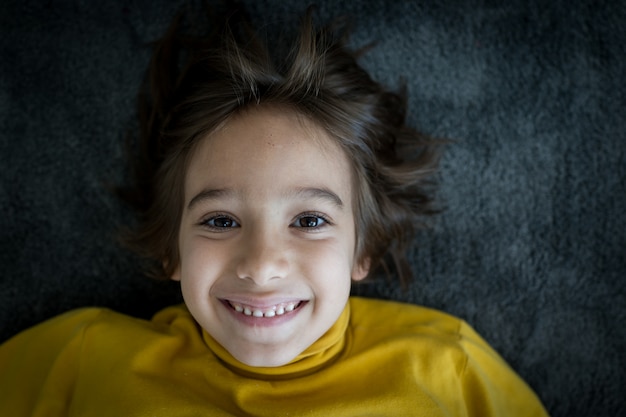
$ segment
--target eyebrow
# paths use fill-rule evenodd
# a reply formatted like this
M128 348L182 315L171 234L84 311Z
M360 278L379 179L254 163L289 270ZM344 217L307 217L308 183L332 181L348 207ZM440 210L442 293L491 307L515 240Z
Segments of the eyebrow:
M340 197L337 194L330 190L325 188L309 187L305 187L301 188L298 188L288 193L289 197L308 199L315 199L324 200L328 201L340 209L344 207L344 204Z
M192 198L188 204L187 209L190 210L197 204L203 201L210 200L221 199L233 196L235 192L231 189L207 189L202 191Z
M329 189L314 187L302 187L291 190L284 195L288 198L299 199L316 199L328 201L335 206L340 209L344 208L344 203L338 195ZM187 205L187 209L190 210L197 204L203 201L230 198L239 193L226 187L225 189L205 189L193 197Z

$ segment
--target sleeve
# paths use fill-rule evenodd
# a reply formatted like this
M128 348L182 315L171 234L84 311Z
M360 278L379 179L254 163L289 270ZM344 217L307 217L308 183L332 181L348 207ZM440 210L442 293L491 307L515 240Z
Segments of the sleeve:
M69 312L38 325L19 334L0 346L0 415L17 417L28 416L45 416L52 417L68 415L74 386L80 368L80 355L83 334L88 325L103 311L99 309L83 309Z
M461 343L467 355L467 359L461 378L462 390L468 416L484 417L495 416L522 417L545 417L549 415L534 392L486 342L467 324L463 322L460 329Z

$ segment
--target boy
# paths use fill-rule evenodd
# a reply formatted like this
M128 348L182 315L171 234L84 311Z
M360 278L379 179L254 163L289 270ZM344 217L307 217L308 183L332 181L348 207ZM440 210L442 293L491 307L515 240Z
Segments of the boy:
M142 158L135 193L143 224L130 240L137 251L157 262L156 275L180 281L185 304L160 311L151 321L138 320L103 309L87 309L70 312L18 335L0 348L0 415L111 415L212 415L290 415L545 416L545 411L531 390L467 324L446 314L415 306L349 297L351 282L362 280L388 256L394 259L401 278L407 279L403 248L424 216L432 213L427 179L436 165L435 143L404 125L404 100L375 83L357 64L354 56L328 31L315 32L308 15L295 48L277 58L249 30L239 12L230 19L219 42L178 37L175 24L154 55L150 98L142 102ZM190 48L182 58L176 54L181 44ZM182 59L181 70L171 67Z

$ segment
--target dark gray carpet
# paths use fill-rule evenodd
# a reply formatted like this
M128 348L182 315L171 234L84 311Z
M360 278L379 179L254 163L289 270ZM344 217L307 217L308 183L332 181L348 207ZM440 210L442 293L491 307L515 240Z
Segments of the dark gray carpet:
M454 139L442 163L440 196L447 209L430 230L419 238L412 259L418 277L406 293L383 279L356 289L355 293L409 301L449 311L469 321L536 390L553 416L626 416L626 292L626 154L626 6L624 1L433 1L395 2L319 0L319 20L346 14L354 20L354 45L376 41L378 46L362 60L377 79L395 87L404 76L410 91L410 121L432 134ZM78 306L99 305L146 317L163 305L176 301L175 286L154 284L140 277L136 259L117 247L112 237L118 224L130 221L130 214L105 188L124 180L123 146L126 129L133 126L134 96L150 52L144 45L162 33L181 1L56 1L4 0L0 8L0 340L53 315ZM306 7L308 1L248 0L249 10L261 26L292 20Z

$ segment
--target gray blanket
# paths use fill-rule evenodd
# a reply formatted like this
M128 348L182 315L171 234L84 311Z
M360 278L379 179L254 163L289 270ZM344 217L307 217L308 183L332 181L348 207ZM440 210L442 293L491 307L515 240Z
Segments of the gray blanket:
M442 161L440 199L446 210L417 241L411 255L416 278L407 291L383 278L354 289L356 294L408 301L448 311L471 323L535 389L553 416L626 416L626 275L626 5L624 1L389 1L359 0L342 2L318 0L319 21L346 14L353 22L355 47L376 41L376 47L361 60L375 78L394 88L405 78L410 94L410 122L433 135L454 139ZM132 215L109 190L125 181L124 136L134 125L134 98L149 57L148 43L160 35L183 1L154 0L62 1L4 0L0 5L0 292L0 341L44 319L75 307L97 304L142 317L180 299L175 285L154 283L142 277L136 259L116 245L116 227L132 221ZM308 1L245 0L257 24L288 32Z

